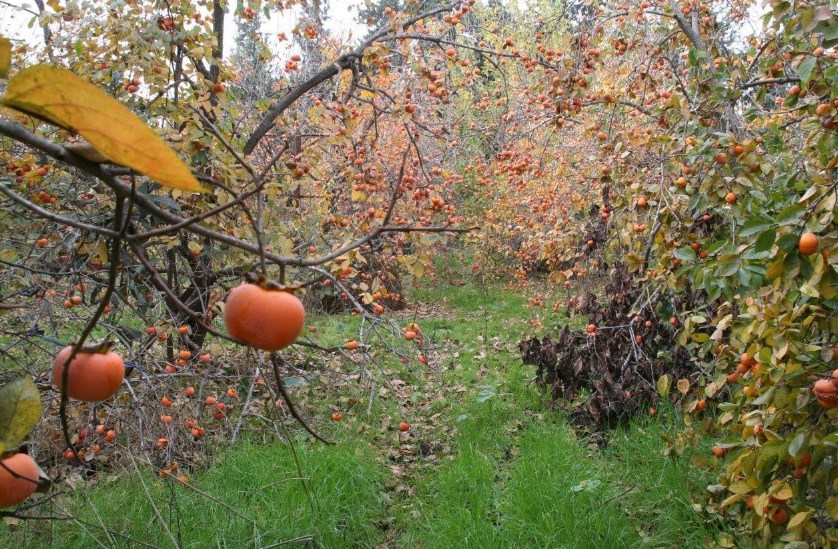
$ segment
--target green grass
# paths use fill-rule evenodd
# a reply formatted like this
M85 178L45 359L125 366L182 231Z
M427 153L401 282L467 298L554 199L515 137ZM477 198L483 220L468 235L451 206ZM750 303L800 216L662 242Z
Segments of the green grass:
M191 483L203 493L212 495L213 499L173 481L156 479L147 472L100 484L95 489L78 491L73 499L61 502L84 522L33 523L25 525L32 530L20 536L18 547L90 547L102 543L111 545L98 519L106 525L117 547L135 547L145 543L169 548L177 544L183 547L259 547L312 534L324 547L371 547L379 535L376 524L386 516L381 494L385 473L368 451L358 451L351 445L327 446L298 444L299 456L311 496L309 500L287 447L274 442L265 444L242 443L230 450L209 470L191 479Z
M617 547L627 545L636 537L625 515L621 512L615 487L604 478L606 471L600 471L595 460L588 457L584 449L570 437L566 427L560 423L554 425L540 424L528 429L521 438L521 457L512 465L502 504L505 512L503 547Z
M417 319L430 345L438 348L432 369L413 363L401 364L391 353L381 352L376 357L387 377L399 377L417 390L419 404L398 403L390 394L377 398L368 416L365 403L345 413L343 423L326 421L330 407L345 402L351 387L313 387L307 399L318 428L339 443L329 448L305 438L298 439L298 453L312 498L307 497L288 447L273 441L252 439L222 451L209 470L190 476L191 485L219 501L175 483L158 480L149 472L135 474L60 498L56 507L42 512L72 509L86 524L29 522L17 528L10 539L19 547L113 546L139 546L137 539L161 548L174 546L164 523L183 547L260 547L311 534L321 547L459 547L492 548L535 547L697 547L720 536L720 525L708 523L693 508L692 497L713 481L709 474L691 464L689 451L682 457L664 458L661 434L679 429L680 419L672 408L613 432L611 443L602 450L577 438L560 414L546 410L543 392L532 383L534 368L520 364L516 343L532 330L525 297L499 287L453 286L442 283L435 288L416 290L410 298L440 312L433 317ZM322 344L337 344L356 336L360 319L348 316L312 318ZM404 444L415 448L420 440L441 441L451 447L435 461L400 462L397 449ZM568 321L548 308L539 310L543 324L550 326ZM409 438L399 440L392 426L403 418L413 425ZM131 538L109 542L97 519L97 512L111 530ZM410 471L404 479L395 479L388 468L397 465ZM397 336L389 340L404 346L406 354L417 352ZM145 489L152 494L160 516L156 516ZM412 320L409 313L402 314L405 325ZM0 525L0 539L10 534ZM441 418L431 423L429 416L439 413Z
M573 434L559 417L525 420L522 430L514 429L516 404L510 404L503 410L486 408L485 412L464 421L459 433L460 450L455 459L430 475L419 479L420 492L409 508L420 512L419 519L404 519L406 546L426 540L431 547L644 547L703 546L724 531L722 525L709 523L692 507L692 498L713 481L707 473L690 465L691 452L679 457L664 457L660 434L665 430L675 430L673 419L643 421L616 431L613 441L603 450L589 448Z
M610 468L614 481L634 490L627 494L624 501L633 523L637 525L645 546L656 547L671 547L675 545L694 547L705 545L708 540L713 540L724 530L722 525L707 522L693 507L693 498L703 494L707 485L715 483L712 473L691 463L694 457L700 460L710 455L709 446L706 442L680 456L664 457L661 434L668 433L674 435L681 425L680 417L668 406L661 420L638 420L614 433L608 446L602 453L603 458Z

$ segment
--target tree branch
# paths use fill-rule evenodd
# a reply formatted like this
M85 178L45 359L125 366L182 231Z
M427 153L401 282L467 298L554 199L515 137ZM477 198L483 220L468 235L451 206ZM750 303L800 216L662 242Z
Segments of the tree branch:
M752 81L744 83L740 85L740 89L745 89L758 86L772 84L776 84L797 83L801 80L797 77L788 77L786 78L775 78Z
M365 50L375 42L390 33L392 29L389 25L385 25L375 32L355 49L340 56L333 62L322 69L308 80L299 85L268 109L261 121L246 142L243 151L246 156L252 153L261 140L273 126L275 120L301 97L309 91L334 77L344 70L350 69L353 62L362 58ZM445 5L408 19L400 27L405 30L418 21L452 9L452 5Z

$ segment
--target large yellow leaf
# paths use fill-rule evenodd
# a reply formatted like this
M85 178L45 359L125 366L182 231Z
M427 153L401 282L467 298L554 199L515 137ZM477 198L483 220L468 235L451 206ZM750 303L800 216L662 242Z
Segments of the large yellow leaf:
M3 37L0 37L0 78L5 78L8 74L10 68L11 54L11 42L7 39Z
M201 186L188 167L162 139L126 107L95 86L83 80L68 70L59 67L44 65L37 65L20 71L9 81L8 90L1 102L5 105L43 119L81 135L110 161L132 169L167 187L190 191L203 191Z
M0 387L0 455L19 446L26 438L39 420L43 409L38 388L30 377L22 377Z

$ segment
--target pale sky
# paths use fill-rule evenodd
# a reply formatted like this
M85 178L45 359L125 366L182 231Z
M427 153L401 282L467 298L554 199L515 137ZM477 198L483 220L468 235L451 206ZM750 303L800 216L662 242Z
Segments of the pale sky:
M38 12L33 2L25 0L0 0L0 35L13 39L22 39L35 46L42 44L42 33L39 27L28 28L29 23L32 19L33 15L16 9L22 7L34 12ZM362 0L332 0L330 3L329 18L326 22L326 27L334 37L347 41L360 39L366 32L366 27L357 23L355 17L358 6L362 4ZM296 16L292 14L285 14L282 18L276 17L269 21L264 21L263 30L270 38L276 37L279 32L285 32L290 37L291 31L296 23ZM234 31L225 33L228 37L225 44L225 55L229 55L232 51L235 33ZM225 28L234 29L235 21L232 13L228 13Z

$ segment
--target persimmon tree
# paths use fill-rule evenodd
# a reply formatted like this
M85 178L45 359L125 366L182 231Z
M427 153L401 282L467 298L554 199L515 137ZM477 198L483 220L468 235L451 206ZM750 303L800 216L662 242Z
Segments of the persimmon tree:
M736 517L763 540L805 541L822 545L833 544L836 509L834 456L835 416L831 378L835 362L835 182L833 78L835 66L834 12L806 3L770 3L763 30L741 30L754 8L749 4L636 2L600 6L557 24L547 11L542 20L506 29L508 44L519 44L514 31L537 38L517 51L517 101L499 105L503 121L522 136L484 164L479 181L502 208L492 228L524 275L541 269L574 292L580 277L595 268L608 275L613 293L598 297L581 292L568 298L569 306L593 319L585 334L525 345L527 359L538 363L556 396L583 385L592 391L583 408L592 412L591 422L648 409L630 399L642 395L648 405L672 392L688 414L684 432L672 440L670 451L679 452L702 434L720 438L715 452L721 472L705 510ZM627 287L624 272L634 276Z
M248 64L239 72L222 59L225 34L223 2L205 5L127 3L117 8L100 2L82 10L73 2L41 7L36 23L45 30L43 50L20 45L2 53L9 79L2 102L4 225L14 230L3 243L5 334L16 341L3 355L41 381L39 358L54 353L50 346L71 343L55 360L55 381L60 397L53 401L43 429L59 429L66 460L92 468L132 411L139 420L139 449L165 475L176 475L175 458L201 442L207 432L237 435L256 391L264 393L317 438L328 443L296 408L282 380L294 368L288 357L302 350L279 351L293 341L310 352L366 352L367 343L325 348L311 335L297 339L299 328L253 326L252 321L282 322L283 313L224 320L226 292L245 279L267 291L309 293L327 285L372 327L366 333L401 330L381 315L401 297L389 290L402 269L419 279L430 264L429 248L470 229L455 212L456 176L440 167L446 156L440 119L450 94L444 83L455 67L440 45L440 36L456 32L457 21L470 11L469 4L441 5L429 10L387 11L387 23L350 48L325 35L311 12L294 30L295 42L319 41L302 56L291 43L279 55L280 73L266 81ZM129 392L108 401L117 379L99 391L80 391L76 379L108 371L124 358ZM255 370L231 372L213 357L225 351L221 339L261 349ZM274 7L242 6L237 14L245 28L261 17L287 17L295 6L288 2ZM281 344L266 344L252 333L268 328L283 332ZM241 55L264 56L251 27L252 46ZM117 355L111 342L92 346L88 340L119 338ZM417 106L418 87L437 88ZM416 327L404 330L404 340L418 339ZM264 370L274 373L274 387L265 385ZM1 451L15 452L25 434ZM268 95L252 93L267 83ZM402 67L393 72L390 58Z

